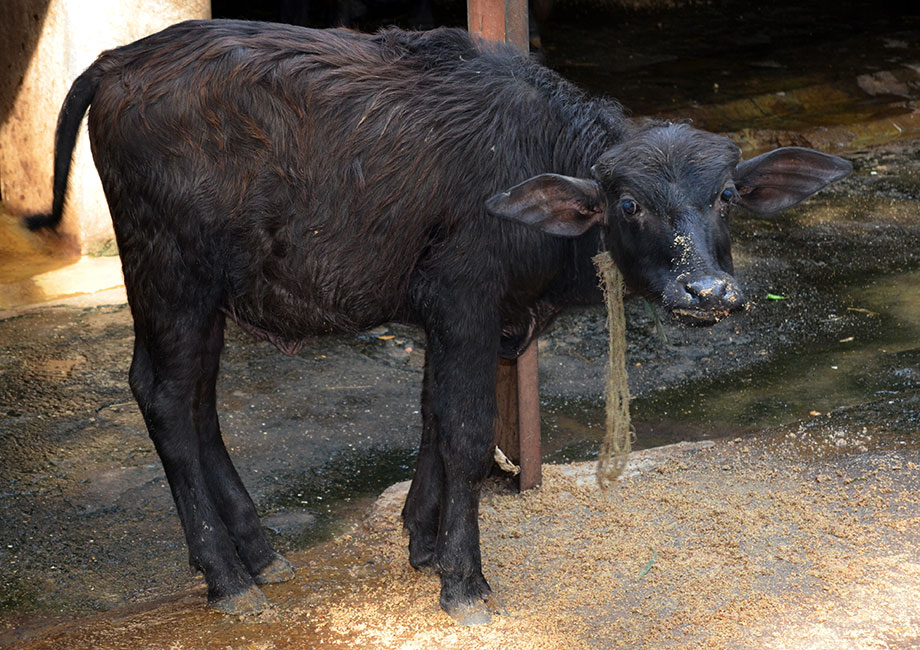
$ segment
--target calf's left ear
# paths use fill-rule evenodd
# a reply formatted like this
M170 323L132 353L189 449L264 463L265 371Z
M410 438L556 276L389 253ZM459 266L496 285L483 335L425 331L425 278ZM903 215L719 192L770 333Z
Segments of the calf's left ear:
M842 158L801 147L785 147L768 152L741 163L736 167L733 180L740 197L739 204L759 214L771 214L796 205L830 183L842 179L852 171L852 163Z
M603 190L596 181L553 174L543 174L531 178L508 190L495 195L486 202L487 211L494 215L516 220L538 227L550 234L572 237L580 235L596 224L605 222L606 202Z

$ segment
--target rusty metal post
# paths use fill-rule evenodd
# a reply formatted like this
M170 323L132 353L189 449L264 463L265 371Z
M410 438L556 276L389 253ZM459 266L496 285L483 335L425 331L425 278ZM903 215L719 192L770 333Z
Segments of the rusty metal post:
M507 455L521 466L520 489L526 490L540 485L542 479L540 443L540 423L537 360L537 342L533 341L522 356L515 361L500 360L497 379L498 387L499 421L496 427L496 443ZM527 0L468 0L468 30L491 40L508 42L515 45L523 52L529 52L528 15Z
M521 467L520 488L526 490L538 486L542 482L541 459L537 345L535 340L516 361L499 359L497 378L497 392L499 416L496 428L496 443L507 456Z
M521 465L520 490L526 490L540 485L542 480L540 437L540 425L537 342L533 341L516 361L499 359L497 378L497 391L499 418L496 427L496 444L511 460Z

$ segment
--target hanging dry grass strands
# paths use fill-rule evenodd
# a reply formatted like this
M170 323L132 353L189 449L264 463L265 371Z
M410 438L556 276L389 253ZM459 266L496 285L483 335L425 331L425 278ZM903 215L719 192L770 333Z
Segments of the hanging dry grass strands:
M626 368L625 317L623 303L623 279L608 251L591 258L597 269L605 298L609 339L608 366L606 376L606 431L599 454L597 476L600 487L604 490L621 475L626 465L632 442L629 409L629 395Z

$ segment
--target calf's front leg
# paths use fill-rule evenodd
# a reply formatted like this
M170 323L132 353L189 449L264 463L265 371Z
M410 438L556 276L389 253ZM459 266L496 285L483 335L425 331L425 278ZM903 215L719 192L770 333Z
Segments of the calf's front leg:
M498 338L479 335L466 337L444 332L429 332L427 349L431 387L431 405L437 424L437 452L440 458L443 480L440 490L439 522L435 548L436 566L441 578L440 606L456 621L465 625L488 623L491 619L491 612L500 611L500 606L482 572L478 516L480 490L491 466L494 447L494 424L497 412L496 385L497 343L488 343Z

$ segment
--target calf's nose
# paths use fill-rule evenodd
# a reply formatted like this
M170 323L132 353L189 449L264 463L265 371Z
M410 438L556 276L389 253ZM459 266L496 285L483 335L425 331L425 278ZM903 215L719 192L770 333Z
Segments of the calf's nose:
M733 311L742 307L744 303L744 297L740 289L730 276L707 275L694 278L685 284L685 289L691 298L696 307L708 310Z

